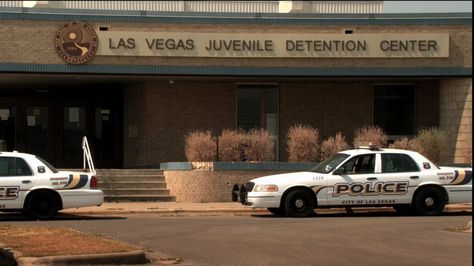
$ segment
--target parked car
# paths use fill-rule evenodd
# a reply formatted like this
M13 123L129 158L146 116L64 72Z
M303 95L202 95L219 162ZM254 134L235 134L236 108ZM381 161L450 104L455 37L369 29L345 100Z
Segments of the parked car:
M235 201L240 198L241 203L252 208L266 208L273 214L299 217L311 215L315 208L348 207L389 206L402 213L416 213L422 215L440 215L447 203L472 203L472 168L439 167L417 152L397 149L382 149L367 147L339 152L308 171L273 175L253 179L244 185L234 186L233 197Z
M50 164L40 157L31 154L15 152L0 152L0 212L16 211L20 211L32 218L41 220L53 218L59 210L70 208L89 206L98 206L102 204L104 199L104 194L97 186L97 178L89 172L72 172L58 171Z

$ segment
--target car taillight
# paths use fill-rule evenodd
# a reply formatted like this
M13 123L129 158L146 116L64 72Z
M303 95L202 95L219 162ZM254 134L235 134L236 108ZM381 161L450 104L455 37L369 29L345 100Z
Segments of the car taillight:
M94 176L92 176L90 180L90 188L97 188L98 186L98 181L96 177Z

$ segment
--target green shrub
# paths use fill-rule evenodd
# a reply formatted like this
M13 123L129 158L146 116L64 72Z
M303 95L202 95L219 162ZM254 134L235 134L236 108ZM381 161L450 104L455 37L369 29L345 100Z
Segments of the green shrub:
M337 152L349 149L349 144L345 141L345 137L339 132L338 132L335 137L330 137L322 142L321 147L321 159L324 160L337 153Z
M384 131L380 127L376 126L366 126L368 127L364 127L356 129L354 133L354 139L353 144L356 149L359 146L374 145L378 147L386 147L387 137L387 136Z
M293 125L289 130L287 136L287 147L289 155L289 162L316 162L319 158L319 130L309 126L297 125Z
M216 151L217 147L216 142L212 135L211 131L195 131L188 133L185 137L185 156L189 162L202 162L215 161L216 157Z

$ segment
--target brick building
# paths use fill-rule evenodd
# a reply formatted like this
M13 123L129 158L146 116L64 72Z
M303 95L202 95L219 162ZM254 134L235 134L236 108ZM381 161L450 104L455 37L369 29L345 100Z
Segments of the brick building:
M328 137L340 132L350 140L355 129L362 126L379 125L394 139L415 134L419 129L437 126L449 132L449 144L446 148L446 162L469 163L472 155L472 13L440 14L300 14L151 12L99 11L79 11L59 9L2 8L0 14L0 134L7 148L38 154L60 167L80 167L82 163L80 137L86 134L92 147L97 167L131 167L153 165L161 162L184 161L184 135L194 129L213 130L216 135L225 129L264 127L277 138L278 160L286 161L285 137L290 126L296 124L307 124L319 129L322 137Z

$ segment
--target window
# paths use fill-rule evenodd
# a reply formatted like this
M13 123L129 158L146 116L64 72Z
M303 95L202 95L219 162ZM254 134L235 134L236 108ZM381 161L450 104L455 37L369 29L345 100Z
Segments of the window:
M0 157L0 176L29 176L33 175L29 167L25 161L21 158L9 157Z
M329 158L322 162L317 164L317 165L310 170L311 171L319 173L328 173L330 172L347 158L350 156L342 153L338 153L333 155Z
M414 92L415 90L413 85L402 85L376 85L374 88L374 124L384 129L385 132L389 135L415 135L414 102Z
M417 165L414 160L407 155L403 154L382 154L382 173L386 173L409 172L415 172L419 171L419 167Z
M35 157L40 161L54 173L58 173L58 170L54 167L48 162L42 158L37 156Z
M278 96L277 85L271 84L239 84L237 90L237 128L241 128L245 130L248 130L256 128L262 128L267 130L274 135L278 135Z
M355 156L345 163L342 167L344 170L343 172L346 174L367 174L374 173L375 165L375 154L367 154L365 155Z
M265 129L274 137L275 147L276 160L278 160L279 149L278 142L279 129L278 116L278 88L276 84L239 84L237 88L237 128L242 129L247 131L253 129Z

